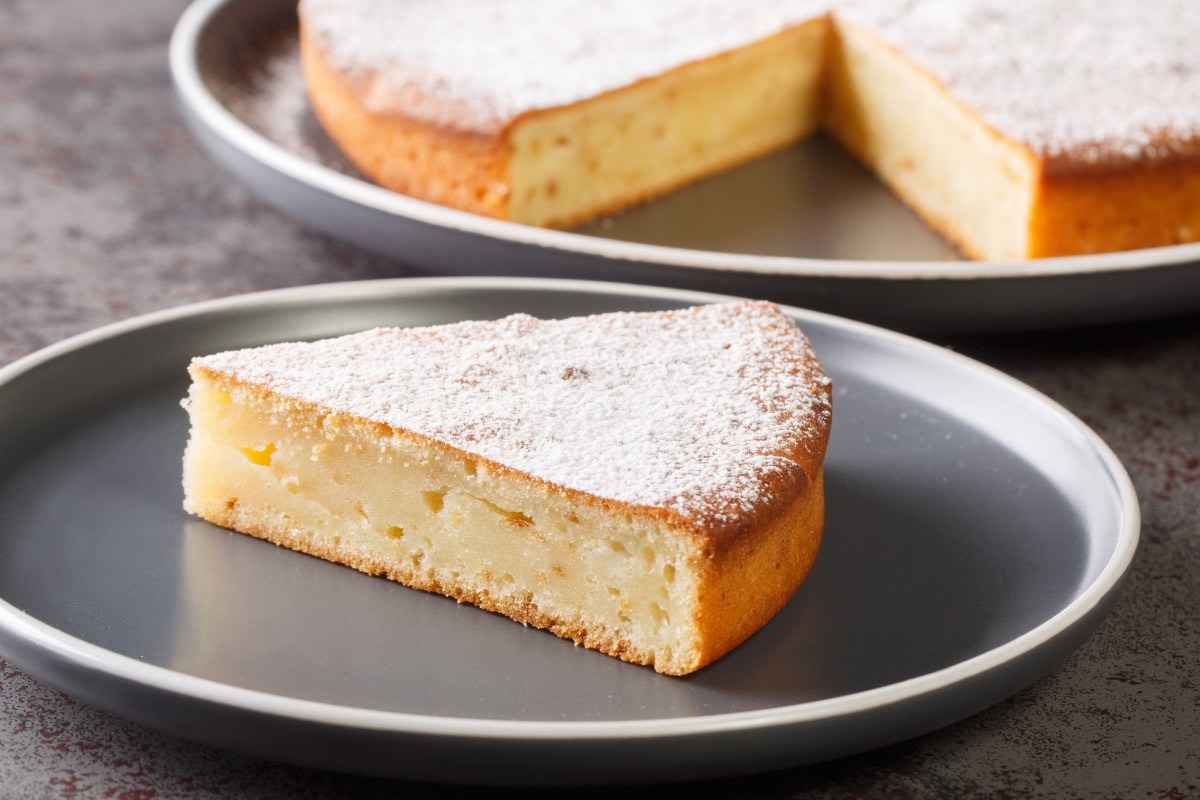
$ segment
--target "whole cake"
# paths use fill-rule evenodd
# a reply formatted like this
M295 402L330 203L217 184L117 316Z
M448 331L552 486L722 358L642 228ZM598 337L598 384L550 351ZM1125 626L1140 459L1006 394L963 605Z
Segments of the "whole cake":
M830 428L831 388L804 334L773 304L747 302L654 313L621 313L547 321L526 316L425 328L381 329L318 342L281 344L196 358L190 366L190 438L184 457L185 509L219 525L498 612L600 651L671 674L692 672L732 649L765 624L791 597L814 561L823 527L823 461Z
M312 107L331 137L364 174L388 188L463 210L535 225L568 226L629 206L826 130L966 254L980 259L1007 260L1140 248L1200 240L1200 53L1191 36L1200 26L1200 5L1184 0L1137 6L1121 0L662 0L482 0L460 5L421 0L301 0L301 51Z

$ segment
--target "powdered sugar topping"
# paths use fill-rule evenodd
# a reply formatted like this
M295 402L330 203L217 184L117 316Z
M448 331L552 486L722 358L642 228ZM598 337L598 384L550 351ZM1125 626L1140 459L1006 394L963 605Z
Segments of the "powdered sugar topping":
M830 415L829 384L802 333L773 304L742 303L650 314L623 313L549 321L518 314L493 322L468 322L430 328L380 329L312 343L288 343L197 358L203 367L362 419L416 432L543 480L623 503L667 508L693 521L719 525L754 512L772 500L771 494L804 479L795 458L820 464Z

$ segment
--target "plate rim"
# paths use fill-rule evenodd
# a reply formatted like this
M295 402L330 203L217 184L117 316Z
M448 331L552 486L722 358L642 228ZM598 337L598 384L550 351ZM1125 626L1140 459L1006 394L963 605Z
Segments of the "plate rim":
M616 261L646 263L717 273L751 274L765 276L898 281L935 281L1004 280L1141 271L1200 261L1200 242L1101 254L1066 256L1020 261L910 261L844 260L728 253L622 241L536 227L471 214L396 193L294 155L245 124L207 89L198 65L199 43L207 23L222 9L247 0L192 0L177 22L169 44L169 68L181 100L198 119L227 144L285 176L357 206L361 206L429 225L510 243Z
M911 348L998 381L1030 400L1043 404L1097 456L1113 484L1121 515L1112 551L1093 580L1050 618L992 649L949 666L885 686L815 701L744 711L654 719L589 721L505 720L439 716L337 705L238 687L139 661L66 633L23 612L0 596L0 630L77 666L196 701L260 713L276 718L335 727L429 736L500 740L592 740L670 738L784 727L836 719L893 706L984 675L1038 650L1082 622L1120 587L1134 558L1140 534L1140 509L1133 483L1117 456L1096 432L1056 401L1007 374L961 354L906 335L829 314L782 305L785 312L803 326L806 319L885 343ZM145 314L99 327L42 348L0 368L0 389L43 364L68 354L131 333L205 315L268 304L298 307L331 300L377 299L384 294L407 294L413 291L514 289L613 294L647 297L695 304L740 299L733 296L664 287L566 279L475 277L383 278L275 289L192 303Z

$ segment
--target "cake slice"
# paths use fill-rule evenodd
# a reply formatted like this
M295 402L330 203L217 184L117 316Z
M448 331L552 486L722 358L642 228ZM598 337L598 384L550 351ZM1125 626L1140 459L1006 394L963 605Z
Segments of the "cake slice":
M186 510L219 525L509 616L602 652L673 675L694 671L734 648L768 621L791 597L814 561L823 525L822 465L830 427L830 385L805 336L771 303L747 302L654 313L620 313L547 321L525 316L424 328L380 329L312 343L286 343L195 358L189 368L193 381L186 404L192 424L182 470Z

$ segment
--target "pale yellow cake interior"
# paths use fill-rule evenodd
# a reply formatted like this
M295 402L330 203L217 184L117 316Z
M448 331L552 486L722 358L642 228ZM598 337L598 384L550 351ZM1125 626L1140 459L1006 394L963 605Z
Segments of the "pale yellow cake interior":
M743 48L701 61L583 103L526 115L511 126L507 137L509 173L508 219L536 226L566 227L662 194L799 141L824 128L928 222L972 258L1016 261L1030 256L1030 227L1041 168L1029 151L992 132L976 114L955 101L931 75L916 67L902 53L853 24L822 17Z
M630 204L630 186L641 201L677 188L701 175L714 173L789 145L809 135L818 126L820 86L828 37L829 20L817 19L754 44L679 69L579 105L530 114L513 126L509 134L511 196L509 218L533 225L566 226Z
M187 403L194 425L184 461L185 508L191 513L282 545L489 608L605 652L670 673L691 671L698 661L694 620L699 554L690 549L687 538L652 517L609 513L546 486L513 479L486 464L402 434L380 434L380 427L350 422L197 373Z
M930 74L916 68L903 54L851 24L839 22L830 60L828 97L823 122L827 130L940 232L972 257L999 260L1025 259L1029 249L1029 224L1040 168L1029 152L989 130L976 115L953 100Z

